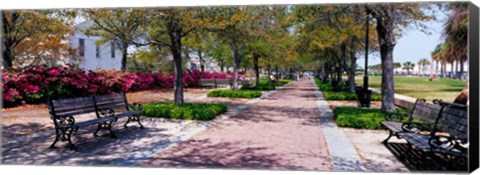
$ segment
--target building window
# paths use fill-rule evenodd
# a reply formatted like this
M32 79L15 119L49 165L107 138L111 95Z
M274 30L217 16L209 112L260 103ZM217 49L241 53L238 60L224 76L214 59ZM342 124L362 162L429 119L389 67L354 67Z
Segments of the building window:
M100 58L100 48L99 44L96 44L96 57L99 58Z
M111 42L111 58L115 58L115 46L114 42Z
M83 38L79 38L79 56L83 56L81 57L85 56L85 43Z

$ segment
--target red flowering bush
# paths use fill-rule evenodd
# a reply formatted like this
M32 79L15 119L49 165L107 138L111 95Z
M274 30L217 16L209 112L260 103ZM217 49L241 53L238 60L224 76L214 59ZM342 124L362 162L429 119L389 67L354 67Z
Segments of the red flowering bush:
M128 92L146 90L156 88L173 88L174 82L174 74L165 75L161 73L137 72L122 72L110 70L90 71L87 72L80 68L69 65L66 67L61 67L55 66L51 67L39 66L34 66L22 69L24 70L16 69L2 72L2 84L0 84L3 88L3 98L5 106L12 106L27 103L37 103L44 102L48 99L59 99L76 97L93 95L108 94L120 92ZM192 88L199 87L199 80L203 78L211 79L216 78L222 79L234 77L230 74L218 73L203 73L197 70L191 71L184 71L183 80L184 86Z

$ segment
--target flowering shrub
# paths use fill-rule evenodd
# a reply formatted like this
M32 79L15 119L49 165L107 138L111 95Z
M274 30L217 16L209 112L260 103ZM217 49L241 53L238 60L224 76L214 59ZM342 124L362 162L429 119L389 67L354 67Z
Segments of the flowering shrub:
M157 88L173 88L174 84L174 77L173 73L167 75L160 73L138 72L121 72L112 70L86 71L80 68L69 65L66 67L52 66L54 67L37 66L29 67L22 70L16 69L2 72L2 84L0 84L3 88L3 98L5 106L12 106L27 103L34 103L45 102L47 98L58 99L69 98L82 96L108 94L120 92L128 92L145 90ZM191 71L184 71L183 80L184 86L191 88L199 87L201 78L211 79L216 78L222 79L234 77L230 74L218 73L203 73L197 70Z

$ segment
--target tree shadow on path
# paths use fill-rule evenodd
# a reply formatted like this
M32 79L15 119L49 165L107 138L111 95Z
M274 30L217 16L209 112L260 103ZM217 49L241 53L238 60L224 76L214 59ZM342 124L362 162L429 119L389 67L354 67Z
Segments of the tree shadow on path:
M246 169L264 169L287 170L301 170L306 168L301 166L288 164L288 160L283 159L280 155L269 153L267 153L269 148L252 146L247 143L235 142L223 142L216 144L213 143L207 139L200 140L192 140L183 142L172 150L160 157L154 158L148 162L146 166L161 167L176 167L199 168L223 168Z
M411 152L406 150L408 150L408 143L388 143L384 146L403 164L411 171L440 171L444 172L448 171L457 172L467 172L467 163L462 164L458 165L454 165L450 162L438 155L436 156L427 156L424 158L422 158L422 153L414 148Z
M140 151L159 140L169 137L170 135L164 134L165 129L159 128L149 128L141 129L135 126L127 128L120 128L114 131L117 136L116 139L109 137L109 133L106 131L99 133L99 137L93 137L93 132L97 126L92 126L81 129L72 135L73 142L77 148L77 151L70 150L67 142L58 142L55 149L48 148L55 138L54 134L23 138L16 141L12 139L7 140L6 143L2 143L2 164L9 164L34 165L106 165L114 161L123 159L131 153ZM14 128L2 128L5 129L22 129L20 125L15 125ZM33 127L26 125L25 128Z

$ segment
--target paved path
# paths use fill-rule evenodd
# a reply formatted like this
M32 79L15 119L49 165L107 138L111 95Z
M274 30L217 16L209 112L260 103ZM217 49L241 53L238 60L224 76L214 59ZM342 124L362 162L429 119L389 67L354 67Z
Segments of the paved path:
M317 103L321 95L312 81L296 81L288 85L283 89L276 92L267 98L261 99L237 115L216 125L184 142L161 153L144 164L145 166L160 167L198 167L221 168L264 169L297 170L352 170L351 166L356 170L360 169L353 147L347 144L348 140L340 129L331 129L333 122L323 123L319 119L331 119L332 111L319 111L319 107L323 110L328 107L325 101ZM331 143L327 143L329 137L334 137ZM344 151L346 153L337 153Z

